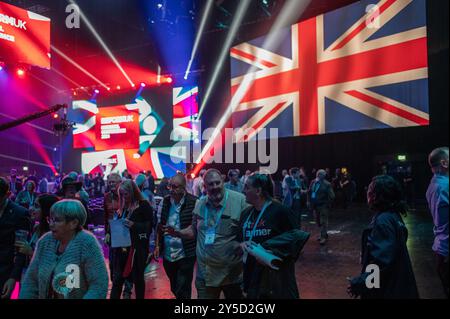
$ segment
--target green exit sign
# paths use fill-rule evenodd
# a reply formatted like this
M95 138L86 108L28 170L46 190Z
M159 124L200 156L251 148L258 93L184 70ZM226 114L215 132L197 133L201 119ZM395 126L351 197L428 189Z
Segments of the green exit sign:
M398 155L397 158L398 161L406 161L406 157L407 159L406 155Z

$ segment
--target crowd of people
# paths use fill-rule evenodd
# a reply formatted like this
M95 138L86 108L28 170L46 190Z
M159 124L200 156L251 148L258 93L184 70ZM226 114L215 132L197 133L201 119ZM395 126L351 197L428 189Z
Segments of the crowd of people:
M58 178L51 189L45 176L39 181L30 176L23 183L17 176L17 170L12 170L9 178L0 177L0 280L1 298L10 298L16 283L20 282L19 298L28 299L102 299L107 298L109 283L113 286L108 296L112 299L129 298L133 289L136 299L145 299L145 268L153 260L162 259L173 295L179 299L192 299L191 285L194 279L198 299L230 298L234 299L283 298L300 298L294 265L311 234L301 229L301 214L307 210L313 212L320 232L319 243L324 246L328 239L328 218L332 207L346 208L355 196L356 186L346 168L336 169L334 178L327 169L313 170L309 176L302 167L282 171L283 179L277 184L268 173L247 171L241 176L239 169L231 169L225 176L217 169L202 170L194 180L181 173L162 179L157 186L151 173L132 176L127 172L109 174L106 178L99 173L94 177L73 172ZM362 272L349 280L348 294L353 297L370 298L419 298L407 246L408 231L402 218L408 211L399 183L389 175L380 175L373 178L367 190L367 203L375 215L362 236ZM434 175L426 195L435 226L435 241L433 247L436 256L438 272L448 297L448 147L432 151L428 160ZM97 239L88 229L90 222L89 200L96 197L103 197L104 244L109 248L107 259ZM369 289L365 281L371 273L366 268L370 265L378 265L382 284L380 289Z

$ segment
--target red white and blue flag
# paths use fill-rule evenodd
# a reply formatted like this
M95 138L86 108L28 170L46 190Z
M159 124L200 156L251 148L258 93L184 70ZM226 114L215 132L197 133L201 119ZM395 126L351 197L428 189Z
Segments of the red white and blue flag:
M426 0L363 0L337 10L315 17L278 31L277 37L284 39L275 51L264 50L266 36L240 44L231 49L232 96L236 92L246 75L253 79L247 86L244 97L233 111L232 122L234 128L238 128L237 141L246 141L254 136L247 131L252 128L255 133L264 128L278 128L280 137L299 136L371 129L392 128L429 125ZM256 71L249 74L249 67L257 67Z
M198 87L187 86L185 87L177 87L173 88L173 135L171 139L174 141L188 141L193 140L198 137L199 132L196 129L194 120L198 115Z

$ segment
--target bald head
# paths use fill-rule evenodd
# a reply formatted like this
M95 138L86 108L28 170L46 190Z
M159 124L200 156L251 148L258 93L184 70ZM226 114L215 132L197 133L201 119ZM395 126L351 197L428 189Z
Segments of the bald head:
M170 179L169 184L170 195L173 200L178 203L182 199L186 192L186 180L183 174L176 174Z
M435 149L429 154L428 161L431 168L434 173L448 174L449 158L449 148L447 147L441 147Z
M180 174L177 174L171 178L170 183L179 185L180 186L184 188L186 187L186 180L184 175Z
M213 204L213 205L217 205L222 199L225 191L224 184L221 172L216 169L209 169L205 174L204 179L204 183L207 194L209 199Z
M316 177L319 179L323 179L325 178L327 173L326 172L325 170L321 169L319 169L316 174Z
M203 178L205 181L207 180L218 176L219 177L222 179L222 174L219 170L215 169L210 169L206 171L203 177Z

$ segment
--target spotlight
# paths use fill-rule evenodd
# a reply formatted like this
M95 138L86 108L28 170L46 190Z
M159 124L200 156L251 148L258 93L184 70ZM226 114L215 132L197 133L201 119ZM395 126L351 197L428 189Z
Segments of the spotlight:
M167 77L166 79L166 83L170 83L169 84L173 82L173 81L172 77Z
M221 53L217 62L214 70L203 98L202 104L201 104L198 117L200 118L203 113L208 101L217 82L227 59L229 56L229 52L236 35L243 20L251 1L240 1L232 22L231 26L226 39Z
M24 166L23 169L23 171L28 171L28 167L26 166Z
M69 0L69 2L78 7L78 13L81 17L93 35L113 62L130 84L132 83L132 81L119 62L110 49L106 44L102 38L98 33L89 20L80 9L76 2L73 0ZM102 86L105 87L106 89L106 86Z
M116 87L117 90L120 90L121 88L120 84L119 86L118 84Z
M243 99L253 80L252 74L258 70L254 65L248 71L243 81L239 86L227 107L226 111L221 118L216 126L216 131L210 138L202 150L200 155L195 162L199 163L194 170L200 170L203 165L205 164L200 162L206 155L209 152L217 137L219 132L223 129L231 116L232 112L236 109ZM274 23L271 30L278 30L289 22L297 20L311 2L310 0L303 1L294 1L286 2ZM280 38L276 36L278 33L270 31L268 36L263 45L264 50L272 50L278 46ZM202 107L197 118L200 118L203 110L203 107ZM204 95L203 100L205 101L207 95Z
M136 87L136 86L133 82L131 86L134 88Z
M54 113L53 116L54 119L58 119L59 115L56 113Z
M111 88L109 87L108 86L107 91L111 91Z
M158 9L160 9L164 6L163 5L162 3L158 3L157 6Z
M56 47L52 45L51 47L53 51L54 51L63 58L70 63L75 67L88 76L103 87L106 88L107 88L107 86L97 78L69 57L57 48ZM84 90L83 86L81 89Z
M136 99L141 96L141 94L146 86L147 85L143 82L141 82L137 91L135 99Z
M95 89L92 94L91 98L90 99L91 102L95 102L97 97L100 92L99 89Z
M212 0L208 0L203 13L199 29L198 29L196 37L191 55L185 74L184 79L187 80L193 63L195 57L199 46L200 40L204 30L206 23L207 19L210 15L211 10L213 6L214 1Z
M158 64L157 80L157 83L160 84L161 82L161 68Z
M17 68L17 74L19 77L23 77L25 74L25 70L23 68L19 68L18 70Z

